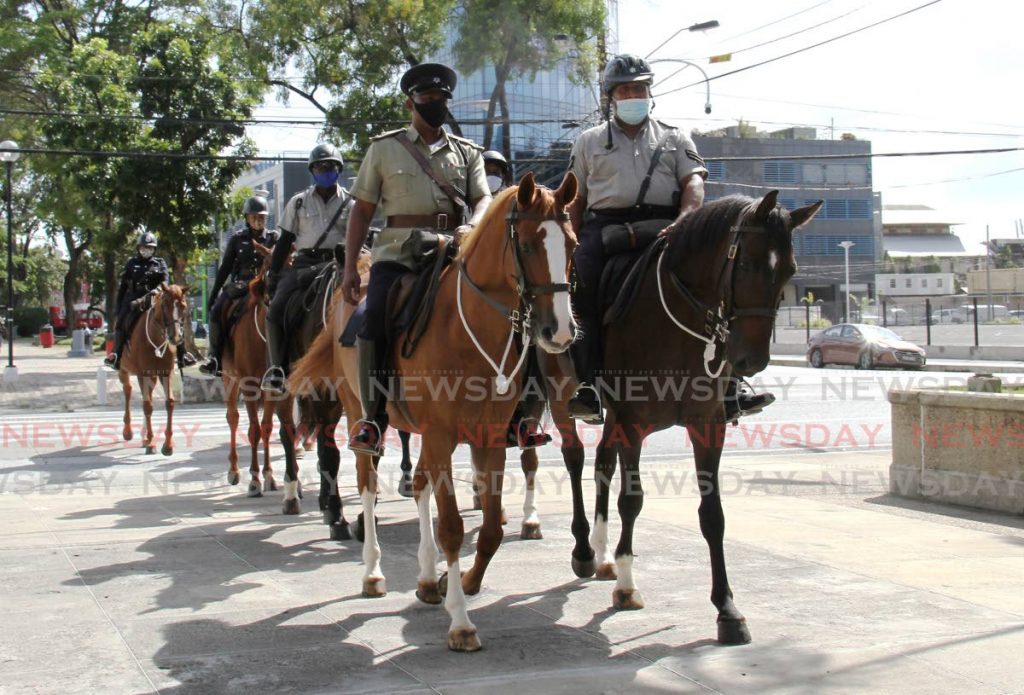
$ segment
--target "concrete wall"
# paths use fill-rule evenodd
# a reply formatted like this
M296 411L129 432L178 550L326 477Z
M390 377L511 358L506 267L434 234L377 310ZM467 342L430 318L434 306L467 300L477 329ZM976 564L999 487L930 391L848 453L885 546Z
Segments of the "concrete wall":
M890 468L890 492L901 496L955 504L1020 515L1024 515L1024 396L944 391L911 390L890 392L893 436L893 459Z

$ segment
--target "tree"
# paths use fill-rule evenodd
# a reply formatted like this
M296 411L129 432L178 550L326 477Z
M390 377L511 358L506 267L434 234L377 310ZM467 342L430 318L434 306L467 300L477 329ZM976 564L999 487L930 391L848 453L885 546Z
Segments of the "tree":
M503 124L501 149L506 157L511 157L510 136L511 115L508 104L506 86L509 81L524 78L533 79L538 72L551 69L572 50L574 61L574 79L584 83L596 73L596 44L594 40L603 29L605 20L605 4L600 0L461 0L461 6L454 19L458 37L454 45L456 68L467 74L493 64L495 83L489 98L483 142L485 149L491 149L495 123L497 119Z

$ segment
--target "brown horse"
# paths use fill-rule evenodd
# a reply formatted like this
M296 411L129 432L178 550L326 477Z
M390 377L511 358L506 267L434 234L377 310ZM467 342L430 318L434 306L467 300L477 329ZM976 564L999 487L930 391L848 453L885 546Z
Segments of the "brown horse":
M249 293L237 300L245 303L244 311L226 341L223 359L223 384L230 438L228 483L236 486L240 479L236 444L239 419L238 400L240 395L244 402L249 421L248 440L251 449L249 497L260 497L264 491L278 490L270 459L270 441L274 409L266 400L260 386L260 381L267 368L265 280L263 271L249 283ZM256 250L265 258L265 267L272 249L253 241ZM259 449L262 444L264 452L263 480L260 484ZM222 320L235 310L235 302L228 302Z
M393 362L402 381L400 394L389 403L389 416L397 428L422 434L422 448L413 483L420 519L418 598L429 603L438 603L446 590L445 605L453 619L447 636L450 650L471 651L481 648L475 627L469 619L465 596L478 593L487 566L502 541L501 498L505 459L505 434L525 378L520 368L526 353L514 337L519 329L523 343L534 342L546 353L565 352L575 337L568 291L569 260L576 243L565 208L576 197L577 181L570 173L556 192L537 186L529 173L518 185L498 195L475 230L463 241L456 261L441 278L433 315L414 354L405 359L397 347ZM463 576L460 570L459 551L465 534L453 486L451 456L459 442L469 443L475 469L482 473L483 524L478 537L475 563ZM430 507L430 492L435 495L439 514L438 535L452 581L438 577ZM439 375L445 386L443 400L425 399L421 375Z
M596 552L598 578L618 579L612 600L615 609L638 609L644 606L633 576L633 528L643 503L639 466L643 440L652 433L675 426L686 426L693 447L700 495L700 529L710 549L712 579L711 600L717 609L718 640L726 645L749 642L750 634L743 617L734 604L727 578L723 546L724 519L718 473L725 435L723 397L729 373L750 377L767 366L774 318L783 287L796 271L791 232L811 220L821 206L820 202L789 212L776 206L777 190L758 200L733 195L707 204L687 216L678 231L664 244L642 278L636 302L621 318L605 327L605 376L599 380L607 410L602 438L597 447L595 471L597 494L594 531L588 548L585 519L579 514L583 504L574 504L573 532L577 543L572 566L582 577L593 572ZM622 478L618 506L623 529L613 559L607 546L609 485L618 461ZM573 481L574 502L578 502L579 479Z
M184 338L184 323L188 320L187 287L165 284L146 300L149 306L135 323L125 347L118 373L123 390L125 401L123 438L127 441L132 439L130 404L132 389L130 377L136 375L143 400L144 425L141 435L146 454L155 453L154 434L152 424L153 394L157 381L161 384L166 396L167 419L161 452L167 456L173 454L172 421L175 400L170 384L170 376L176 365L176 352Z

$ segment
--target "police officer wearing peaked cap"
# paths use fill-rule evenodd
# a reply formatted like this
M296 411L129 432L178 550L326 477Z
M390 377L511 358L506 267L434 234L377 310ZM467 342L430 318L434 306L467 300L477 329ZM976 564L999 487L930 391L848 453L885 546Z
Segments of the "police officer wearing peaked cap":
M447 107L457 83L456 74L449 66L427 62L408 69L399 84L407 98L405 106L411 115L411 126L374 137L361 165L352 193L355 201L347 230L343 291L346 301L357 304L360 284L356 261L377 208L387 224L373 244L373 261L366 298L364 325L358 341L361 397L364 412L348 448L377 456L383 452L382 439L387 422L385 393L373 388L375 377L386 367L385 307L388 291L403 273L417 269L409 242L420 229L449 234L465 233L481 219L492 198L485 178L482 148L467 139L451 135L442 128L448 114ZM416 149L455 194L455 200L425 171L406 146ZM462 222L465 207L470 211L469 221Z
M300 356L289 354L286 332L286 313L290 296L296 291L309 285L326 262L333 262L333 250L337 244L343 243L352 201L350 193L338 183L344 164L340 152L330 143L322 143L312 149L308 159L308 168L315 184L291 197L286 205L279 225L280 236L275 245L268 273L268 291L273 296L267 317L267 335L269 367L262 382L263 391L280 396L286 391L286 377L291 360ZM295 255L289 268L283 268L294 245Z
M156 256L157 240L156 236L150 232L143 232L139 237L136 245L137 254L128 260L121 274L119 287L116 300L117 314L115 325L115 343L113 351L105 358L105 364L115 370L119 369L122 354L131 327L141 312L139 300L156 291L164 283L169 283L169 272L165 260Z

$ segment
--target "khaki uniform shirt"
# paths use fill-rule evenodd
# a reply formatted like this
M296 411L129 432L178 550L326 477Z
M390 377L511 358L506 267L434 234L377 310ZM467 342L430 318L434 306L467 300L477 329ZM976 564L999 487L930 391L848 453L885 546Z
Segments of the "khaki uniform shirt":
M391 131L375 138L366 152L351 194L360 200L378 205L377 214L386 220L393 215L430 215L442 213L452 215L457 223L465 212L456 206L415 160L397 138L407 136L428 159L439 177L449 182L468 203L489 193L480 146L470 140L454 136L444 131L443 144L432 152L413 126L405 130ZM372 258L374 262L391 261L414 267L413 257L407 241L412 234L412 228L385 227L374 242Z
M708 173L692 139L677 128L649 118L633 140L613 120L586 130L576 140L572 148L571 169L579 181L579 194L586 200L588 209L595 210L631 208L636 204L641 184L645 177L658 142L666 132L670 133L663 148L662 154L654 171L643 204L679 207L679 202L674 195L680 188L679 181L694 172L706 178ZM612 148L606 150L609 126L612 130Z
M345 205L345 210L338 217L324 240L317 248L322 249L333 249L336 244L344 242L349 214L351 210L351 195L340 184L336 184L336 193L325 202L313 186L293 196L286 205L279 228L295 235L295 249L312 249L341 206Z

